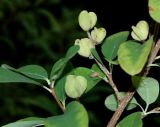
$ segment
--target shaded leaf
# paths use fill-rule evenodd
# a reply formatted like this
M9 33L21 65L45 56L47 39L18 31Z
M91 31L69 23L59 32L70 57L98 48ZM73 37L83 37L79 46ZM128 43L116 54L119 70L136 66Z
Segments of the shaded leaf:
M5 69L1 67L0 68L0 83L7 83L11 82L20 83L28 83L32 84L41 85L41 84L31 79L20 74L7 69Z
M67 52L65 58L62 58L55 63L52 68L51 75L50 73L50 78L51 80L55 80L59 78L63 71L67 63L71 58L75 56L79 49L79 46L77 45L73 45L75 46L70 47Z
M40 79L44 80L48 79L48 75L46 70L42 67L38 65L28 65L21 67L16 70L18 71L29 77L36 79Z
M18 70L6 64L2 64L1 67L5 69L8 69L15 72L20 73L17 71Z
M123 32L119 32L114 34L110 36L105 39L101 48L102 48L101 50L107 61L112 63L113 59L115 59L117 55L117 54L120 44L126 41L128 37L129 33L128 31L121 31Z
M159 94L159 84L157 80L153 78L148 77L144 77L134 76L132 79L133 84L136 89L136 90L141 97L147 104L148 105L156 101L157 98Z
M67 62L68 61L64 58L59 59L53 66L52 69L50 76L51 81L52 80L56 80L55 79L59 78L60 74L62 73L65 66Z
M45 118L40 118L32 117L23 119L3 126L1 127L35 127L44 125L46 127L78 127L88 127L88 125L89 121L87 112L82 104L78 103L80 102L73 101L67 105L66 109L63 115L56 116Z
M80 102L72 101L74 102L69 103L66 108L65 113L63 115L50 117L45 121L45 127L88 127L88 123L89 123L87 111L85 109L82 104L78 103Z
M79 49L79 46L77 45L73 45L75 46L70 47L67 52L65 58L69 60L76 55Z
M44 125L44 119L42 118L37 118L32 117L24 119L23 119L16 122L11 123L3 126L1 127L34 127L42 125Z
M61 101L64 106L65 106L66 95L65 92L65 86L66 76L64 76L64 77L60 79L57 81L56 80L55 89L56 95L57 95L59 100Z

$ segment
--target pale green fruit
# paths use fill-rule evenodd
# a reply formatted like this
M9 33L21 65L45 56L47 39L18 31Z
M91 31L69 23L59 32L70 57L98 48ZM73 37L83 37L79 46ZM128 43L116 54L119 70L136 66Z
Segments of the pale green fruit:
M97 17L95 13L93 12L89 12L85 10L81 11L81 13L79 15L78 19L80 27L85 31L88 31L94 27L97 21Z
M79 40L81 39L77 39L75 42L75 45L79 45L80 47L80 48L78 52L78 54L84 57L89 57L91 54L91 49L95 47L94 46L91 40L87 38L82 38L84 39Z
M66 94L70 97L73 98L77 98L81 96L85 91L87 87L87 82L86 78L85 78L81 76L72 75L68 75L66 78L65 89Z
M149 26L147 22L143 20L141 21L139 21L136 26L132 26L132 30L131 34L132 38L138 41L142 41L147 39L149 31Z
M91 31L91 35L92 39L97 43L95 44L100 44L102 42L106 35L106 30L103 28L98 28L94 27L94 30Z

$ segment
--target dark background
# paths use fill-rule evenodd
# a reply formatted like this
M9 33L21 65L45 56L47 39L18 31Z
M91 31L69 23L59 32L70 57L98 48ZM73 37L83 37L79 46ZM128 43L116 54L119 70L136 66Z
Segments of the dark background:
M40 64L50 72L52 66L55 61L64 56L69 46L73 45L75 39L85 37L85 34L78 25L78 13L82 10L94 11L98 17L98 26L106 28L108 36L117 32L122 31L131 30L131 26L136 24L139 20L146 20L150 25L151 32L153 32L154 22L150 17L148 13L148 0L108 0L104 1L100 0L96 1L88 0L83 0L79 1L73 0L24 0L21 3L21 0L14 1L10 0L0 0L0 64L6 63L16 68L29 64ZM19 84L5 84L7 85L0 84L0 125L2 125L23 118L31 116L44 117L58 114L61 112L50 95L44 90L31 85ZM113 91L101 81L95 88L81 98L82 103L84 104L90 116L90 123L91 127L104 127L114 113L105 108L104 103L104 99ZM113 77L120 90L127 91L130 85L130 77L122 71L119 67L115 67L113 71ZM151 127L159 126L160 122L160 116L153 114L143 119L144 123L144 127ZM71 61L74 67L82 66L89 67L95 62L76 55ZM157 68L152 68L150 75L158 80L159 80L160 73ZM134 109L134 110L123 113L122 117L135 111L139 110L139 108ZM151 107L160 106L159 97L155 104L151 105ZM137 99L145 106L144 102L140 99L138 95L136 94ZM100 47L97 48L99 52ZM9 5L6 1L10 3Z

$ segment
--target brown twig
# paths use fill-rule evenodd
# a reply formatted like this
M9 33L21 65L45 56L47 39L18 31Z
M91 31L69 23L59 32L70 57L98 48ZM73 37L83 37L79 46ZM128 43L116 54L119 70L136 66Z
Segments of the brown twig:
M116 124L124 110L126 106L130 100L133 96L135 92L135 91L132 90L133 88L132 86L131 90L128 91L125 97L123 98L114 114L113 115L111 119L106 127L115 127ZM156 56L157 55L160 48L160 39L159 39L156 44L154 44L151 50L151 51L146 67L145 71L143 72L143 76L146 76L148 73L150 69L149 65L153 63Z
M95 60L97 64L104 73L108 79L108 82L110 86L111 86L114 91L115 94L118 101L119 102L120 102L121 98L119 94L119 92L117 87L114 82L112 78L112 74L107 70L107 68L100 63L95 59Z
M115 127L116 124L124 110L130 100L133 96L135 92L136 91L132 91L133 87L131 87L131 88L127 93L124 98L123 98L118 106L117 110L116 110L108 124L107 127Z
M149 73L150 67L149 65L153 63L155 58L159 51L160 47L160 38L155 45L153 45L150 56L148 61L147 66L144 71L144 76L145 76Z
M51 93L56 101L59 107L61 108L62 112L66 111L65 110L64 107L60 101L59 100L55 92L54 88L49 88L51 89Z
M97 62L96 57L95 59L93 55L94 60L95 60L97 64L106 76L108 78L108 82L110 86L111 86L114 91L115 94L118 101L119 103L121 99L121 98L119 94L119 92L117 88L117 87L113 81L112 76L112 75L107 69L107 68L98 61ZM93 42L94 46L96 43L92 38L90 33L88 31L87 34L88 38Z
M113 82L112 75L107 69L107 68L100 63L94 58L97 64L104 73L108 79L108 82L114 91L117 99L119 103L118 106L117 110L116 110L111 119L107 125L107 127L115 127L116 124L124 110L130 100L133 96L135 92L133 88L133 86L131 86L131 87L127 93L126 93L125 97L121 99L120 94L119 96L119 92L115 83ZM153 63L156 56L160 48L160 38L155 45L155 43L154 42L150 53L150 54L147 64L144 70L146 70L141 74L144 76L146 76L148 73L150 69L149 65ZM88 37L93 41L89 32L87 32Z

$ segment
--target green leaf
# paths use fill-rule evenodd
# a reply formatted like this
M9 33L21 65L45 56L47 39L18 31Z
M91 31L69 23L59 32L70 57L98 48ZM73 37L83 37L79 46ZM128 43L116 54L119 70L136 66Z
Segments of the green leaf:
M143 125L143 123L141 119L141 112L137 112L133 113L129 115L119 122L116 127L142 127Z
M98 77L98 76L102 78L106 77L105 76L105 75L98 66L97 64L93 64L91 68L93 70L93 74L97 73L99 75L94 77Z
M64 106L65 106L66 95L65 92L65 86L66 76L64 76L64 77L60 79L57 81L56 82L55 87L55 91L57 95L59 100L61 101Z
M117 99L115 95L116 94L112 94L108 96L105 100L105 106L112 111L114 111L118 108L118 104ZM128 110L130 110L136 107L137 105L136 106L137 102L136 99L133 97L128 104L126 108ZM120 96L123 97L125 97L126 92L125 94L125 92L120 92Z
M15 72L20 73L17 71L18 70L6 64L2 64L1 67L5 69L8 69Z
M25 75L32 78L37 79L47 80L48 79L48 75L46 70L42 67L38 65L27 65L22 67L21 66L18 70L17 68L17 71L20 72Z
M133 78L132 76L132 81L134 86L136 89L136 90L141 97L147 104L148 105L156 101L157 98L159 94L159 84L157 80L153 78L148 77L144 77L134 76Z
M72 101L74 102L69 103L66 108L64 115L49 117L45 122L45 127L88 127L88 123L89 123L87 111L85 109L82 104L78 103L80 102Z
M44 125L44 119L42 118L29 117L31 118L26 118L12 123L2 126L3 127L38 127L36 126Z
M97 77L93 77L91 76L94 72L90 69L83 67L79 67L74 69L73 70L71 73L71 74L79 76L82 76L86 78L87 80L87 88L85 92L87 92L95 86L101 79Z
M143 43L145 44L142 44L142 45L134 41L128 41L124 43L121 44L119 49L118 52L118 61L121 67L124 71L130 75L135 75L141 72L148 58L152 45L153 40L153 36L147 41Z
M47 118L41 118L31 117L20 120L13 123L8 124L1 127L35 127L44 125L46 127L88 127L89 122L88 115L87 111L86 110L83 105L78 102L74 101L67 105L66 109L63 115L55 116Z
M63 72L65 65L66 67L67 61L65 58L62 58L60 59L53 65L52 70L50 76L51 81L52 80L56 80L55 79L59 78L60 74Z
M79 46L77 45L73 45L75 46L70 47L67 52L65 58L62 58L55 63L52 68L51 75L50 73L50 78L51 80L55 80L59 78L63 71L67 63L70 59L76 55L79 49Z
M79 49L79 46L77 45L73 45L75 46L70 47L67 52L65 57L68 61L69 60L76 55Z
M114 58L115 59L117 55L117 54L120 44L126 41L128 37L129 33L128 31L121 31L123 32L119 32L110 36L105 39L101 48L102 48L101 50L103 54L105 57L105 58L108 62L112 62Z
M20 74L7 69L5 69L1 67L0 68L0 83L7 83L11 82L20 83L28 83L32 84L41 85L41 84L35 81Z
M148 7L149 5L149 13L150 15L153 19L154 20L159 23L160 23L160 1L158 0L149 0Z
M103 65L103 63L100 57L95 48L92 48L91 51L92 55L94 56L97 61Z
M1 67L7 69L8 69L14 72L25 75L26 76L34 79L38 79L47 80L48 79L48 75L46 70L42 67L38 65L28 65L21 67L17 69L14 68L6 64L2 64Z

